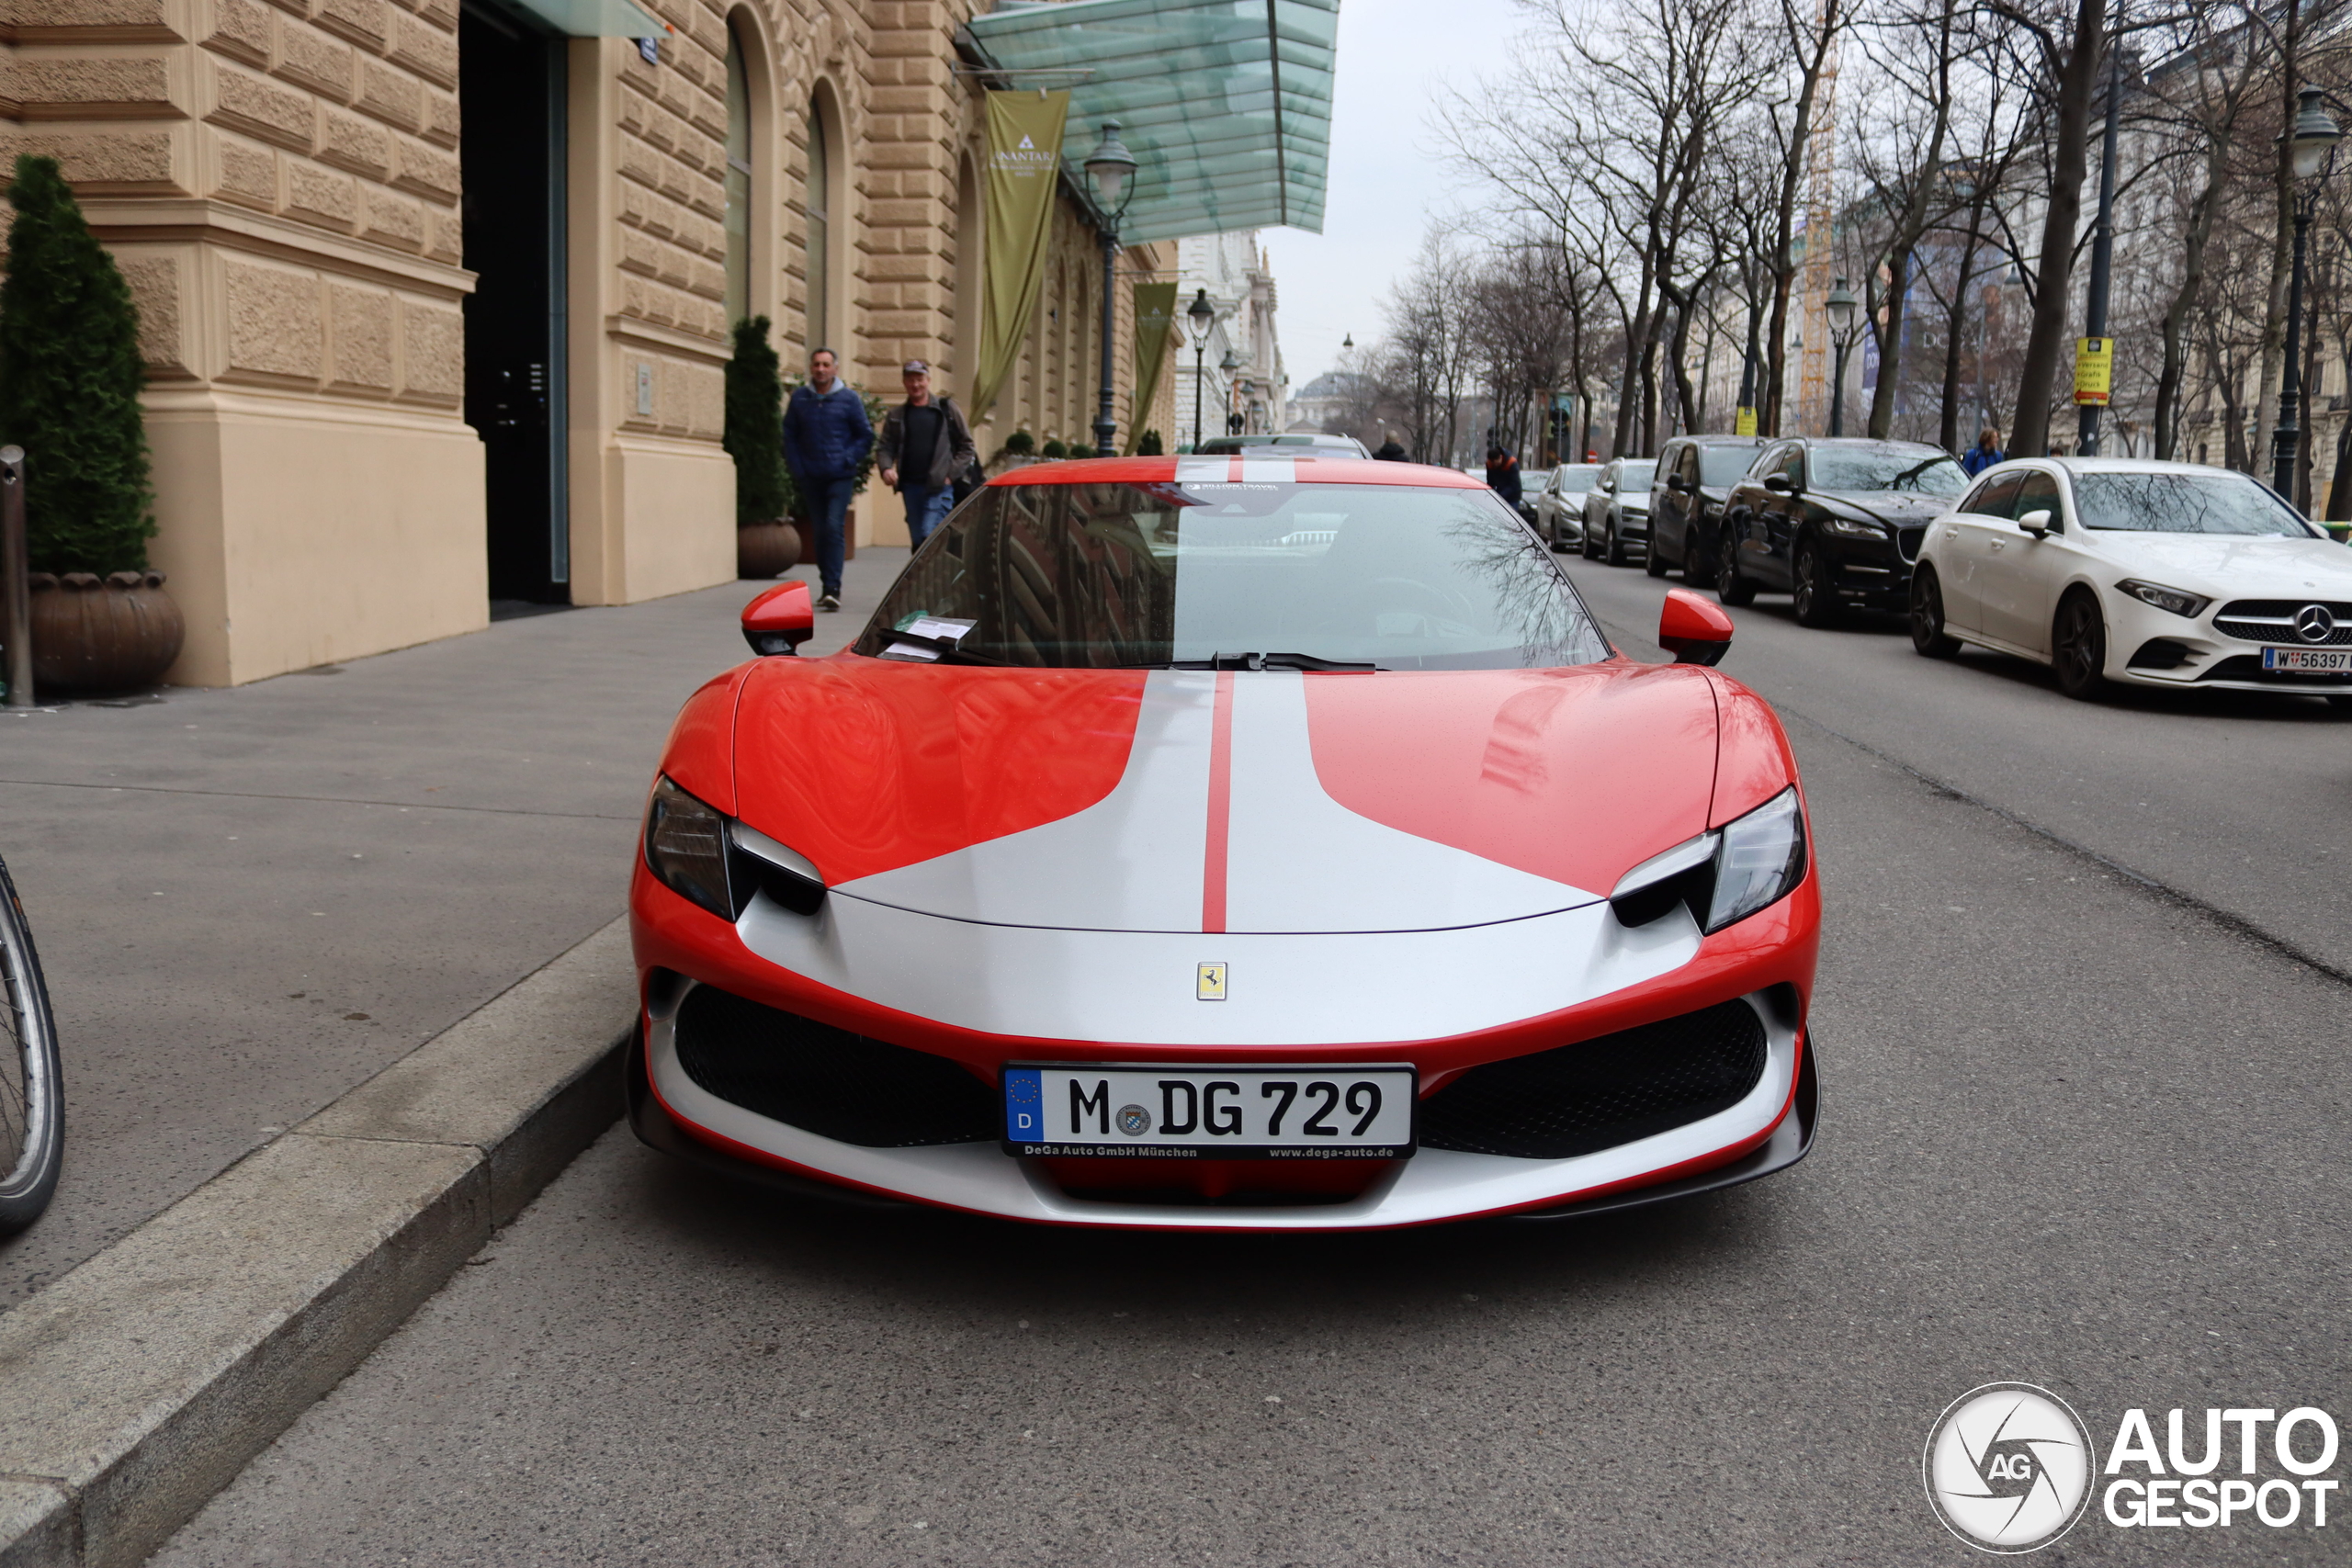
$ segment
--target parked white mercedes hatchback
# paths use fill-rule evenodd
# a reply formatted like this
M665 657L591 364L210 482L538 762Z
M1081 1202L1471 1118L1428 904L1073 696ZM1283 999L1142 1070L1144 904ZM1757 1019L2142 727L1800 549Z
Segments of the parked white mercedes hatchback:
M2199 465L2124 459L2049 458L2010 461L1986 469L1953 507L1928 525L1911 584L1910 618L1914 646L1925 657L1950 658L1963 642L2050 664L2066 694L2090 700L2108 683L2295 692L2352 705L2352 549L2335 543L2246 474Z

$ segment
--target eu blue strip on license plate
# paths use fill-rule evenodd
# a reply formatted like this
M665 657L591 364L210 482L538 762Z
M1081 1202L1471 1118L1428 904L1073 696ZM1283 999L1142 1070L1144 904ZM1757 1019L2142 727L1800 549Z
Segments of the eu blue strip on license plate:
M1003 1069L1004 1143L1009 1153L1033 1156L1284 1159L1403 1158L1414 1153L1419 1074L1409 1063L1254 1066L1106 1064L1015 1064Z

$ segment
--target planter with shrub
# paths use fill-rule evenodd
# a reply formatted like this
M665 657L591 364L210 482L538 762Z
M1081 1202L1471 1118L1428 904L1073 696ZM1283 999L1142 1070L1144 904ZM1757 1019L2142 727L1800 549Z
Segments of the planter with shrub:
M140 396L144 381L135 305L113 259L94 238L55 159L25 154L15 164L6 276L0 283L0 442L26 449L25 501L33 613L32 648L37 687L87 693L138 690L158 683L183 647L185 622L164 588L164 574L150 570L145 545L155 530Z
M769 339L770 320L763 315L738 321L733 328L734 350L725 373L724 446L735 462L739 579L773 579L800 559L803 535L791 520L790 481L781 456L781 421L784 393L779 357Z

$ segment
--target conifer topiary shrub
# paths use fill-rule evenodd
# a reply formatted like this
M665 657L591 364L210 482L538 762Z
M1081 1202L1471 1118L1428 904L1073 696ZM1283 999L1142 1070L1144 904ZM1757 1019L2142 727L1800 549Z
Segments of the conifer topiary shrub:
M30 569L39 573L145 571L147 541L153 534L149 460L140 396L144 382L136 308L115 262L92 234L55 159L27 154L17 157L8 199L12 209L5 278L0 280L0 442L26 449L26 502Z
M784 390L779 357L770 340L770 319L761 315L738 321L732 330L734 350L725 371L724 447L736 464L736 509L738 528L765 525L786 515L786 477L780 441Z
M1002 449L1003 455L1019 456L1030 456L1035 451L1035 442L1031 434L1024 429L1015 429L1005 440Z
M1058 438L1049 437L1044 443L1040 450L1041 457L1048 460L1065 458L1068 454L1067 448Z

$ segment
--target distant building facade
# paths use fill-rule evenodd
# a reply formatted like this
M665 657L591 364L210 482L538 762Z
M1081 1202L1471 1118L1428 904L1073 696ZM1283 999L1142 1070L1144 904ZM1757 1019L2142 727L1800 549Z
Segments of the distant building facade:
M1283 362L1276 322L1278 298L1271 265L1254 229L1184 239L1177 242L1178 308L1181 313L1204 288L1216 315L1207 344L1197 356L1190 341L1177 354L1174 422L1179 440L1188 446L1203 437L1228 434L1269 434L1288 430L1288 378ZM1196 393L1201 430L1194 429ZM1233 369L1224 367L1228 354L1236 360Z

